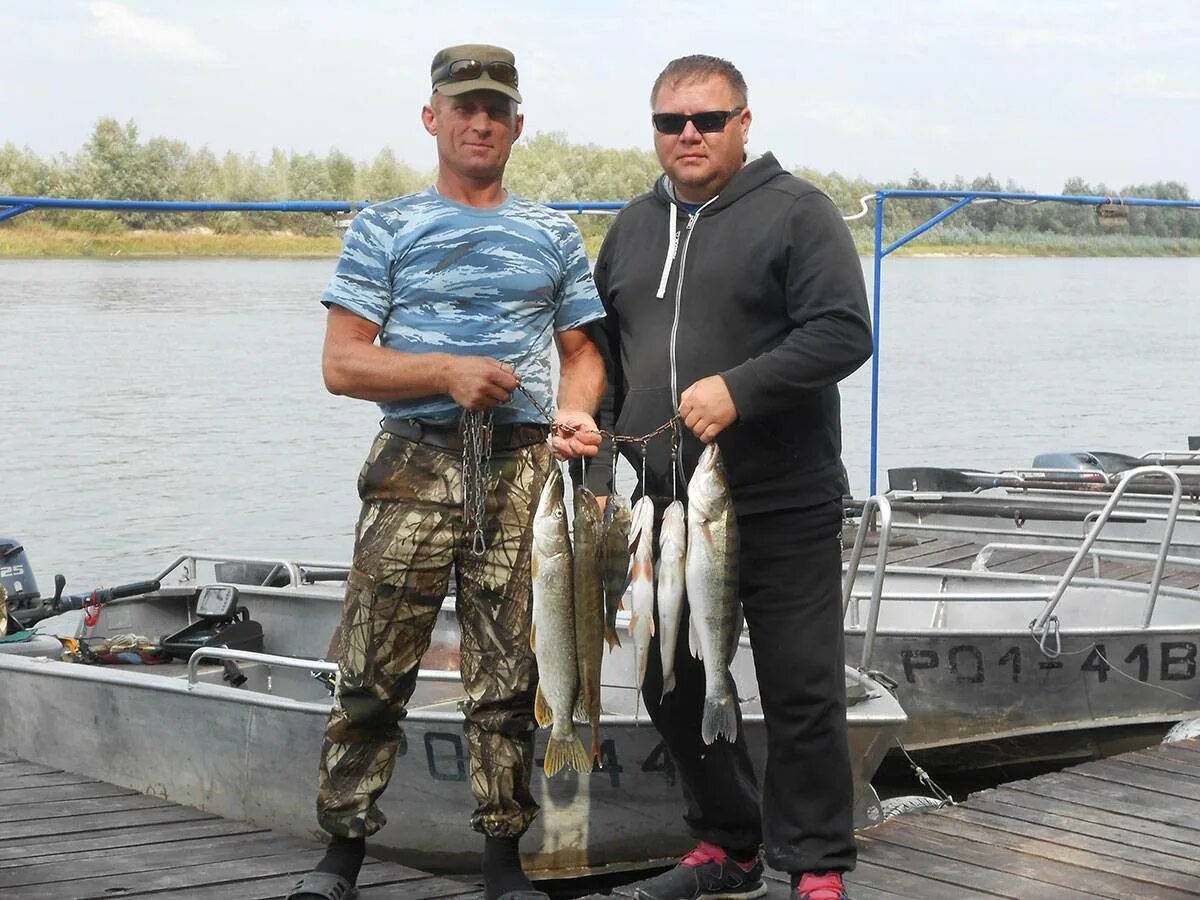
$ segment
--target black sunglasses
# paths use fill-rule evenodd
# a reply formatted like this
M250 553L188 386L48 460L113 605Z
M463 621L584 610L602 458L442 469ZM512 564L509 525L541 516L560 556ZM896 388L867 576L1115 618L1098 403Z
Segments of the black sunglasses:
M446 63L433 73L432 82L434 86L446 82L458 82L479 79L484 72L494 81L514 88L518 87L518 74L514 65L503 61L483 62L473 59L458 59Z
M681 134L689 121L699 133L713 133L722 131L729 120L735 117L743 111L743 107L736 107L730 110L717 110L700 112L687 115L679 113L656 113L652 115L652 121L656 130L662 134L673 135Z

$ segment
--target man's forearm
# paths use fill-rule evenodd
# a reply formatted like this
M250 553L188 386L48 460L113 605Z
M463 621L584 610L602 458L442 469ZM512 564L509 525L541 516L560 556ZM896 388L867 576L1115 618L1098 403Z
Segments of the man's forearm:
M582 343L561 359L557 404L560 409L582 411L594 416L598 408L605 389L605 371L602 357L591 339Z

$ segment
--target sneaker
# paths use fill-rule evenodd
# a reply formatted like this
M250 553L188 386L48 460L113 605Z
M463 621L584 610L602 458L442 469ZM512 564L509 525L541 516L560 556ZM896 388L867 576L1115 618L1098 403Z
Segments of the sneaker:
M663 874L636 885L633 896L639 900L748 900L765 896L768 890L763 881L763 865L758 855L752 860L743 863L731 858L721 847L702 841L695 849L685 856L679 865Z
M837 872L829 872L824 874L805 873L800 877L795 889L795 900L848 900L843 883L842 875Z

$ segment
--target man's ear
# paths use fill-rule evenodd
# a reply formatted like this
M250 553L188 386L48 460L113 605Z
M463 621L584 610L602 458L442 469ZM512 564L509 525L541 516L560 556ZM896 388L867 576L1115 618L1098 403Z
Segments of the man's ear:
M422 108L421 117L422 123L426 131L432 136L436 136L437 132L437 114L432 105L432 100L431 104L427 104Z
M524 115L520 113L516 113L513 141L517 141L520 137L523 131L524 119Z

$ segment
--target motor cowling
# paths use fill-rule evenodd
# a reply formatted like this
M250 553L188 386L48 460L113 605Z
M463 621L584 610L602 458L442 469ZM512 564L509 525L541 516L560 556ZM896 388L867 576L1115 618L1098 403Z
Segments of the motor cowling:
M7 598L7 609L15 613L41 606L41 598L31 564L23 547L18 541L8 538L0 537L0 584L4 587Z

